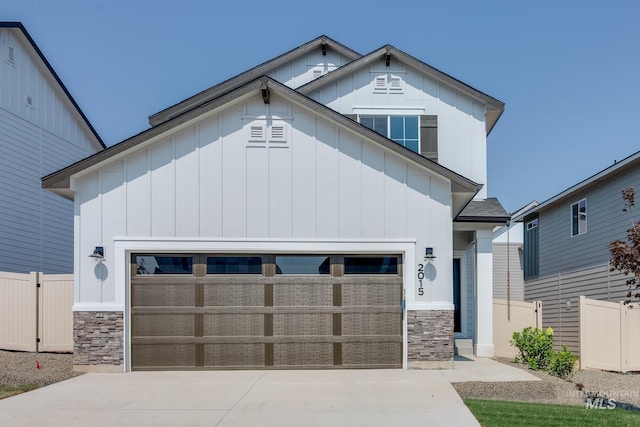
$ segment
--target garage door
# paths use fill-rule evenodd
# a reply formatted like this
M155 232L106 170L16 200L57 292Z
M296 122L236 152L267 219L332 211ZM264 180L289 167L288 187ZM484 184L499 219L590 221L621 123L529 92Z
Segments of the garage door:
M131 262L131 342L132 370L188 369L398 368L402 367L402 261L400 256L312 255L278 255L256 254L239 255L203 254L133 254Z

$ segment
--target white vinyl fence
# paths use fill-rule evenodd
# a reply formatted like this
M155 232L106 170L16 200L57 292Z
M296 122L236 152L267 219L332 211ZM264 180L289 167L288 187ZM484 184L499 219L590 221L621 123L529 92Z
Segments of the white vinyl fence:
M493 299L493 324L494 352L495 356L512 358L518 355L518 349L510 344L511 339L514 332L520 332L527 327L542 327L542 303L539 301L528 302L512 301L508 304L507 300Z
M580 369L593 368L621 372L640 371L640 307L637 303L626 305L621 302L618 303L589 299L581 295L579 304L580 322L579 326L580 348Z
M27 274L0 272L0 349L9 350L55 352L73 352L73 275L53 275L34 272Z

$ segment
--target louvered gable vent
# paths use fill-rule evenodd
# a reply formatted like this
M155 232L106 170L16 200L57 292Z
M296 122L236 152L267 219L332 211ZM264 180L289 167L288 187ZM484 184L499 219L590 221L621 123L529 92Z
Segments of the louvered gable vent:
M262 126L256 125L252 125L250 128L250 140L264 141L265 137L264 132L264 127Z
M284 126L279 125L281 126L272 126L271 131L271 138L274 140L284 140L285 138L285 131Z

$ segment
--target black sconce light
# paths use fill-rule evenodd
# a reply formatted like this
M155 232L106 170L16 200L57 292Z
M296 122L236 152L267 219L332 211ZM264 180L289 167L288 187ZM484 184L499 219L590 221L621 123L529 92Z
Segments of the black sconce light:
M101 262L105 260L104 253L104 247L102 246L96 246L92 254L89 255L89 257L94 259L97 262Z
M437 258L436 257L434 254L433 248L431 247L426 247L425 249L425 253L424 260L427 261L431 261Z

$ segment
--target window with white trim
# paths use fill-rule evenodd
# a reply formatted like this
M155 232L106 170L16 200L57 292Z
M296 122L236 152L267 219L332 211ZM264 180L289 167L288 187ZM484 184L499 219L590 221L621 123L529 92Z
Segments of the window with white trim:
M419 116L365 115L359 116L359 122L363 125L388 138L410 149L415 152L420 153L419 134L419 127L420 123Z
M587 199L585 198L576 203L571 205L571 237L576 236L587 232Z
M532 230L530 229L537 228L538 226L538 218L536 218L532 220L528 222L527 221L526 228L528 230Z

